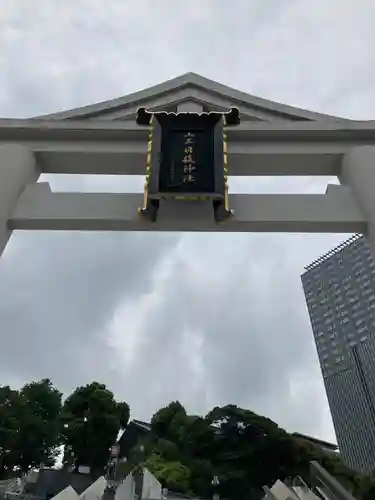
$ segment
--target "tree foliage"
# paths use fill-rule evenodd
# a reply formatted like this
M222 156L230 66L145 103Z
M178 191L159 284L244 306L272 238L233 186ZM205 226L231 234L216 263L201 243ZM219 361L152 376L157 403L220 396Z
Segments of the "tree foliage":
M124 402L116 402L112 393L103 385L95 382L84 387L79 387L62 403L62 394L54 387L48 378L40 381L27 384L19 390L14 390L7 386L0 387L0 478L12 475L15 469L25 472L41 465L53 466L60 451L61 445L65 445L64 461L66 465L89 465L94 472L102 472L108 460L110 447L115 443L119 429L126 427L129 419L129 405Z
M172 489L176 491L185 492L189 490L190 472L189 468L177 460L166 460L158 453L152 453L146 461L145 465L159 480L165 487Z
M228 499L256 500L263 497L262 486L271 486L276 480L299 475L308 482L310 460L317 460L360 500L371 500L375 499L375 477L361 477L346 467L337 456L324 454L322 450L314 445L287 433L271 420L239 407L231 405L213 408L206 416L189 415L179 401L174 401L165 407L158 410L151 419L151 433L142 439L130 453L126 464L122 464L128 473L136 465L145 465L161 482L163 486L179 492L204 498L212 497L211 481L215 475L219 477L221 497ZM125 402L116 402L113 393L104 385L97 382L78 388L62 402L62 396L49 379L27 384L19 390L13 390L8 386L0 387L0 478L8 476L17 468L24 472L40 464L53 465L59 448L63 444L65 448L64 465L88 465L94 474L102 474L110 458L110 447L115 443L119 429L127 426L129 418L129 405Z
M220 492L223 498L232 499L242 498L251 500L263 497L262 485L270 486L278 479L282 480L299 475L309 482L309 465L312 460L318 461L344 485L363 500L370 498L374 482L369 479L365 482L355 473L343 465L338 457L327 455L318 447L290 435L269 419L233 405L213 408L204 418L188 415L180 402L174 402L157 411L151 421L152 431L146 450L148 454L145 464L166 487L205 498L212 496L211 483L214 474L220 478Z
M94 473L101 473L109 460L111 446L115 443L120 428L127 425L129 417L129 407L126 402L117 403L112 392L105 387L105 385L94 382L88 385L77 388L64 402L61 416L63 425L62 429L63 441L65 445L65 452L64 463L73 464L76 468L80 465L88 465Z
M48 378L40 381L27 384L18 391L12 390L7 386L0 388L0 445L2 457L0 463L0 476L6 475L16 467L25 472L43 463L47 465L54 463L58 450L60 431L59 418L61 406L61 393L54 387Z

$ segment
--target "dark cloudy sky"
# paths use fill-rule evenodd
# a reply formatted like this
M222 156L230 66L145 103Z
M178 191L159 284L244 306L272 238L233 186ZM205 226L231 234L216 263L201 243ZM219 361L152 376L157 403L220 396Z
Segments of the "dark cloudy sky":
M329 439L334 437L300 280L303 267L343 239L347 235L222 234L218 235L164 234L15 233L0 262L0 384L18 384L48 376L65 392L95 379L106 383L118 398L129 402L134 417L148 419L155 409L177 398L192 412L206 412L212 405L234 403L271 417L289 430L296 430ZM191 0L187 2L171 0L0 0L0 117L28 117L118 97L190 71L259 96L308 109L358 119L375 119L375 4L374 0ZM329 179L254 179L232 182L233 190L245 192L323 192ZM58 176L48 178L55 190L119 191L141 185L139 178L130 183L109 177L93 178Z

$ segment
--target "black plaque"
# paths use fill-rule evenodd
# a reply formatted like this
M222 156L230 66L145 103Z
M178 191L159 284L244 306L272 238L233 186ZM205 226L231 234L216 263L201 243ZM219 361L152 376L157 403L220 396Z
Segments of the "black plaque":
M224 193L217 192L215 184L215 159L220 161L221 157L215 158L215 127L221 128L221 116L210 114L201 115L192 113L168 114L162 113L154 116L162 130L161 136L158 187L157 192L162 196L183 196L187 197L196 195L217 197Z
M212 133L202 130L198 130L191 127L181 131L169 130L164 133L161 148L161 158L159 176L159 189L160 193L191 194L210 195L215 193L214 145Z
M149 150L147 170L147 199L154 203L157 212L159 200L166 199L210 199L216 203L224 200L226 191L226 175L224 161L224 125L237 125L239 121L239 113L237 109L233 109L228 113L173 113L159 112L151 113L140 107L137 114L137 123L141 125L149 125Z

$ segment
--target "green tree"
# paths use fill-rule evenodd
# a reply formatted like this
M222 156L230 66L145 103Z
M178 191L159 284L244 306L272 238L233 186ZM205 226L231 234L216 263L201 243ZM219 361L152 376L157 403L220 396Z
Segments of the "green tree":
M361 499L362 500L374 500L375 498L375 474L362 478L359 478L360 485L358 490L354 493L357 494Z
M9 473L14 467L18 467L24 472L43 463L47 465L53 465L58 454L59 436L59 416L61 408L61 393L55 388L49 379L45 379L27 384L19 391L12 391L8 386L0 389L0 446L3 450L1 470L2 475Z
M164 486L183 492L206 498L211 496L211 482L214 475L219 475L221 496L230 500L240 498L244 500L256 500L265 496L261 487L265 485L272 486L276 480L299 475L309 482L310 461L317 460L347 488L360 498L360 491L369 498L372 482L361 485L357 475L343 464L338 457L327 455L319 447L292 436L271 420L234 405L217 406L203 418L195 415L188 415L182 405L175 401L156 412L151 421L151 435L142 441L145 445L143 456L133 460L133 465L144 463L158 478Z
M270 486L278 479L300 475L308 481L310 460L316 460L357 497L366 500L374 499L374 477L363 478L343 465L338 457L325 454L319 447L290 435L271 420L234 405L228 405L213 408L205 417L187 414L185 409L177 400L156 412L151 421L151 434L142 437L136 447L130 453L128 462L124 466L127 472L138 466L146 465L166 487L184 493L207 498L211 496L211 482L214 475L219 476L221 496L230 500L241 498L245 500L263 498L262 485ZM97 382L76 389L65 401L61 409L61 395L49 379L33 382L16 391L7 386L0 388L0 477L4 477L17 467L25 471L42 463L46 465L53 464L59 445L65 444L64 465L89 465L93 474L101 474L108 462L110 447L114 444L120 428L125 428L129 419L129 405L124 402L118 403L106 386Z
M154 434L162 438L175 440L176 441L182 441L183 435L183 431L185 427L187 417L185 408L177 400L158 410L151 419L151 428Z
M177 444L172 441L162 438L158 438L155 444L155 448L160 456L164 458L167 461L175 461L180 459L181 453L179 448Z
M121 403L116 403L116 412L118 416L119 420L120 427L121 429L125 429L129 421L130 415L130 409L129 405L125 402L119 402Z
M221 477L221 491L224 497L236 495L247 498L249 490L255 487L260 489L264 485L270 485L279 478L284 479L293 466L294 450L294 444L292 438L269 419L261 417L252 412L233 405L227 405L223 407L216 407L207 415L206 419L216 430L211 460L214 468Z
M145 441L145 450L148 457L146 464L165 486L183 493L199 492L205 496L210 494L210 485L212 478L212 470L209 458L213 435L212 430L204 418L197 416L187 415L184 407L177 400L158 410L151 420L151 437Z
M164 487L183 493L189 491L190 469L178 461L166 461L158 453L153 453L144 464L156 477Z
M14 451L15 444L19 427L19 418L21 413L19 410L21 403L21 399L19 391L13 390L8 386L2 386L0 389L0 478L4 478L16 465L16 457Z
M18 463L22 470L26 471L32 467L39 466L42 462L46 465L53 465L58 454L58 450L60 430L59 419L61 408L61 401L62 395L53 385L49 379L44 379L38 382L32 382L26 385L21 389L20 394L23 401L23 410L20 416L20 423L17 435L16 447L20 452Z
M113 394L105 385L93 381L91 384L78 388L64 401L62 413L62 433L65 446L64 461L66 465L74 456L74 466L85 465L89 466L94 474L102 473L108 461L111 447L115 442L120 428L126 426L129 418L129 407L126 402L116 403Z

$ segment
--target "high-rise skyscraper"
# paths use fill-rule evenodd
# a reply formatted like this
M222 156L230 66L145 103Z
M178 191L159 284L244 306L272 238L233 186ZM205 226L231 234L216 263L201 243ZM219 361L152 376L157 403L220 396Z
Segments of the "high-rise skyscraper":
M375 471L375 263L365 237L359 235L355 235L307 267L302 277L302 281L321 368L339 448L343 460L349 467L365 473Z

